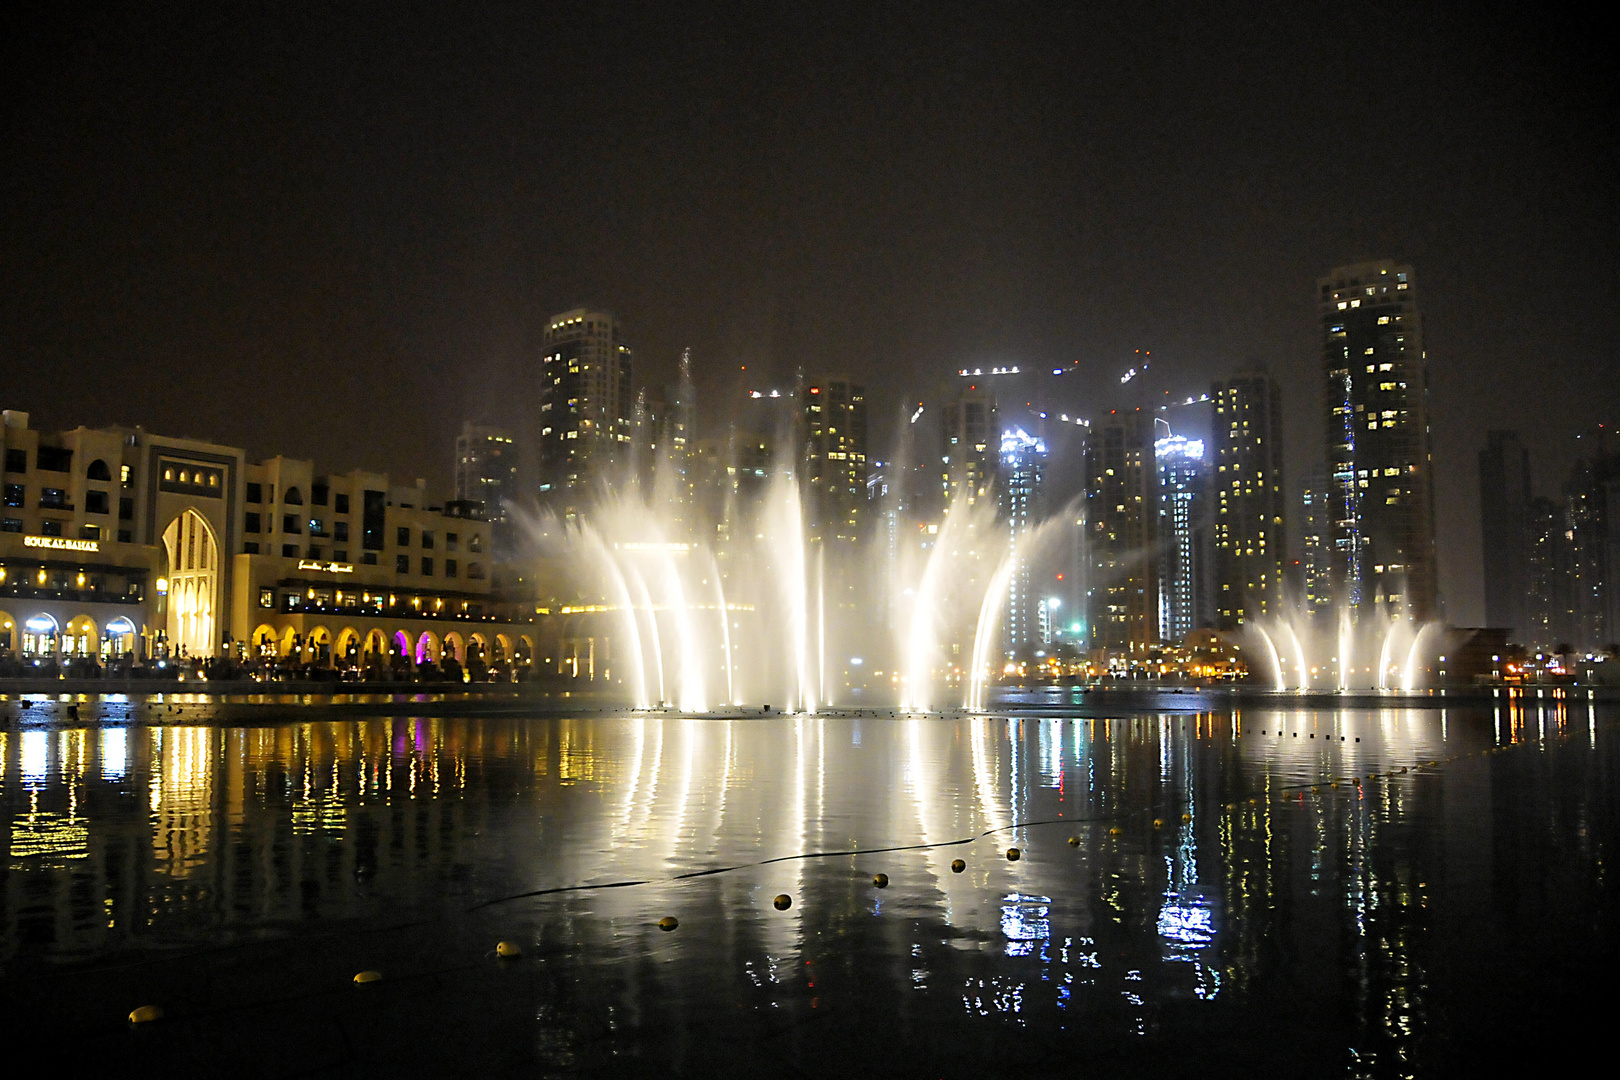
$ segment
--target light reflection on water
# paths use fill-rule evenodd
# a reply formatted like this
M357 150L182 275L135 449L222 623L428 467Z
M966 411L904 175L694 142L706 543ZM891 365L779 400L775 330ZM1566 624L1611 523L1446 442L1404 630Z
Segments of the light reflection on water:
M1611 728L1585 702L1514 697L1493 710L1266 710L1081 720L987 716L950 720L875 716L726 720L613 715L596 718L362 719L245 728L203 724L85 727L0 730L0 814L7 827L0 961L9 977L126 957L276 940L292 951L311 933L421 919L412 948L445 947L470 925L523 937L592 991L573 1015L552 1001L528 1013L570 1047L570 1066L605 1072L619 1055L692 1072L715 1066L700 1031L721 1030L741 1060L759 1037L757 1010L807 1016L832 1008L849 1053L902 1027L918 1058L960 1066L985 1048L959 1025L1007 1022L1056 1049L1070 1039L1175 1047L1186 1030L1229 1024L1232 1040L1280 1005L1319 1033L1319 1065L1360 1075L1412 1075L1457 1037L1459 1003L1474 1000L1464 973L1495 970L1494 945L1453 928L1488 914L1499 932L1533 934L1513 905L1556 853L1561 913L1578 923L1611 915L1601 860L1614 840L1614 809L1598 778L1613 756ZM648 884L511 901L472 911L478 903L532 891L627 881ZM633 1018L584 1043L577 1031L595 1009ZM671 994L691 1001L675 1019L649 1020L647 1002ZM648 936L652 923L678 913L680 937ZM777 892L794 897L788 912L771 909ZM1521 804L1541 808L1532 824L1514 812Z

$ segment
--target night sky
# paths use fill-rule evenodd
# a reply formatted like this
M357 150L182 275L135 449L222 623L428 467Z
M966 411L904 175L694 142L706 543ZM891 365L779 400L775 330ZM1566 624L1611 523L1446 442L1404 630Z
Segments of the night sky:
M1618 420L1615 82L1609 37L1574 13L1527 5L1106 4L763 6L378 3L374 5L29 5L0 17L0 405L31 411L42 429L123 422L317 459L322 468L370 467L448 487L452 440L463 419L521 420L546 315L586 302L618 312L646 378L667 378L687 345L704 391L778 380L796 368L860 373L874 392L880 434L901 396L930 391L959 366L1076 363L1095 386L1093 414L1125 402L1117 379L1138 347L1154 351L1153 391L1185 395L1253 357L1279 375L1292 414L1290 467L1319 460L1314 280L1333 265L1387 255L1416 265L1431 367L1442 582L1455 622L1482 619L1475 454L1492 425L1524 428L1541 490L1560 485L1586 428Z

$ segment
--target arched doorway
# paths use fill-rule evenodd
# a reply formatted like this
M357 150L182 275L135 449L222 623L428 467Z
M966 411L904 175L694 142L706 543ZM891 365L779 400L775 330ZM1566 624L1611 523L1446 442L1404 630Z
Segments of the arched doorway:
M57 654L60 635L60 628L55 618L47 613L40 613L30 617L24 622L22 637L22 652L25 657L41 658L51 658Z
M80 615L70 620L67 626L62 648L63 654L78 658L86 658L94 656L99 652L100 640L99 628L93 619L86 615Z
M343 627L338 636L333 659L340 661L349 666L357 665L360 660L360 636L357 630L352 627Z
M261 658L277 658L280 653L278 632L268 624L260 624L253 632L252 638L255 655Z
M163 535L169 566L167 632L170 649L191 656L208 656L214 653L215 599L218 587L219 559L218 548L213 531L204 518L194 509L187 509L166 528Z
M101 651L104 659L115 660L134 655L137 632L133 623L129 618L121 616L112 620L107 624L102 638Z

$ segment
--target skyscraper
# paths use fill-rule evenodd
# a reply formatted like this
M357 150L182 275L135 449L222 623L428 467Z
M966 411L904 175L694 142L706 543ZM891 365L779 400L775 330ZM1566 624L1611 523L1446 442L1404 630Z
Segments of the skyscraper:
M1151 415L1139 410L1111 414L1093 425L1086 455L1088 586L1088 615L1091 647L1142 657L1158 638L1159 597L1157 548L1158 486Z
M1334 503L1330 542L1336 594L1355 616L1376 611L1385 615L1404 615L1421 621L1436 617L1438 600L1433 522L1432 468L1427 403L1428 382L1421 321L1412 268L1388 260L1338 267L1318 281L1326 432L1326 461L1332 482Z
M1522 642L1536 651L1550 651L1559 644L1573 642L1573 599L1571 594L1572 548L1564 507L1559 501L1544 496L1530 499L1527 509L1528 578L1526 604L1526 627Z
M1033 591L1034 553L1031 549L1032 530L1041 518L1041 498L1047 453L1045 443L1019 428L1003 432L1000 441L1000 466L1003 479L1002 508L1009 534L1011 556L1017 560L1009 583L1007 639L1012 649L1041 643L1040 603Z
M696 395L690 372L690 353L688 349L682 353L677 383L649 393L645 391L638 394L635 412L635 454L638 459L635 474L644 498L662 514L675 532L692 537L699 528L695 510L697 502L692 464L695 439Z
M1213 416L1212 430L1213 460L1211 503L1215 565L1215 605L1217 625L1226 630L1281 612L1284 564L1287 553L1284 531L1283 445L1280 391L1275 380L1265 370L1236 373L1212 386Z
M516 496L518 460L512 433L502 428L466 422L455 444L454 489L456 501L481 502L490 520L505 519L504 501Z
M1307 474L1303 490L1300 587L1304 612L1312 619L1324 615L1333 604L1334 596L1331 550L1333 530L1332 486L1324 467L1316 464Z
M506 429L466 422L456 441L454 473L455 501L468 504L479 504L483 517L494 524L491 534L492 554L498 562L512 556L514 536L510 507L511 501L517 498L518 458L512 433Z
M944 422L942 487L947 507L961 499L969 506L992 491L999 440L995 396L975 382L957 393L944 407Z
M1603 649L1620 637L1620 611L1616 611L1620 583L1615 580L1620 571L1620 503L1620 455L1610 455L1599 438L1592 456L1577 461L1565 486L1565 522L1568 550L1570 613L1566 639L1578 650Z
M542 502L570 518L594 497L593 484L618 479L617 472L628 463L633 427L632 352L622 339L617 319L608 313L579 308L549 319L544 338L544 356L540 397L539 488Z
M1487 433L1487 446L1479 453L1479 476L1486 625L1509 629L1511 640L1522 641L1530 628L1529 603L1531 580L1531 551L1528 513L1532 494L1528 452L1514 431L1494 430Z
M808 498L808 537L814 542L857 545L868 532L866 490L868 453L867 410L864 386L841 375L807 382L801 399L805 437L805 473Z
M1160 593L1160 636L1177 643L1209 619L1207 567L1208 551L1205 443L1173 434L1167 422L1160 420L1156 422L1155 456L1159 481Z

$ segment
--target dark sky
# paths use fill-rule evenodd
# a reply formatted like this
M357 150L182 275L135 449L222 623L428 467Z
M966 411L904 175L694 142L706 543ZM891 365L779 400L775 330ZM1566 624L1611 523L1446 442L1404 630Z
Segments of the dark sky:
M860 372L884 402L928 388L959 365L1078 362L1095 382L1096 412L1114 403L1133 348L1154 350L1156 387L1186 394L1253 356L1278 373L1293 411L1290 465L1318 460L1313 282L1333 264L1390 255L1417 267L1432 371L1443 584L1458 622L1481 619L1475 455L1487 426L1525 428L1543 490L1560 482L1585 427L1619 420L1613 40L1577 14L1531 5L851 5L504 5L392 3L369 5L27 5L0 18L0 400L49 428L122 422L318 459L323 467L369 466L447 486L451 440L464 417L515 421L531 382L542 319L581 302L618 311L645 373L666 378L681 347L693 348L701 386L722 387L738 368Z

